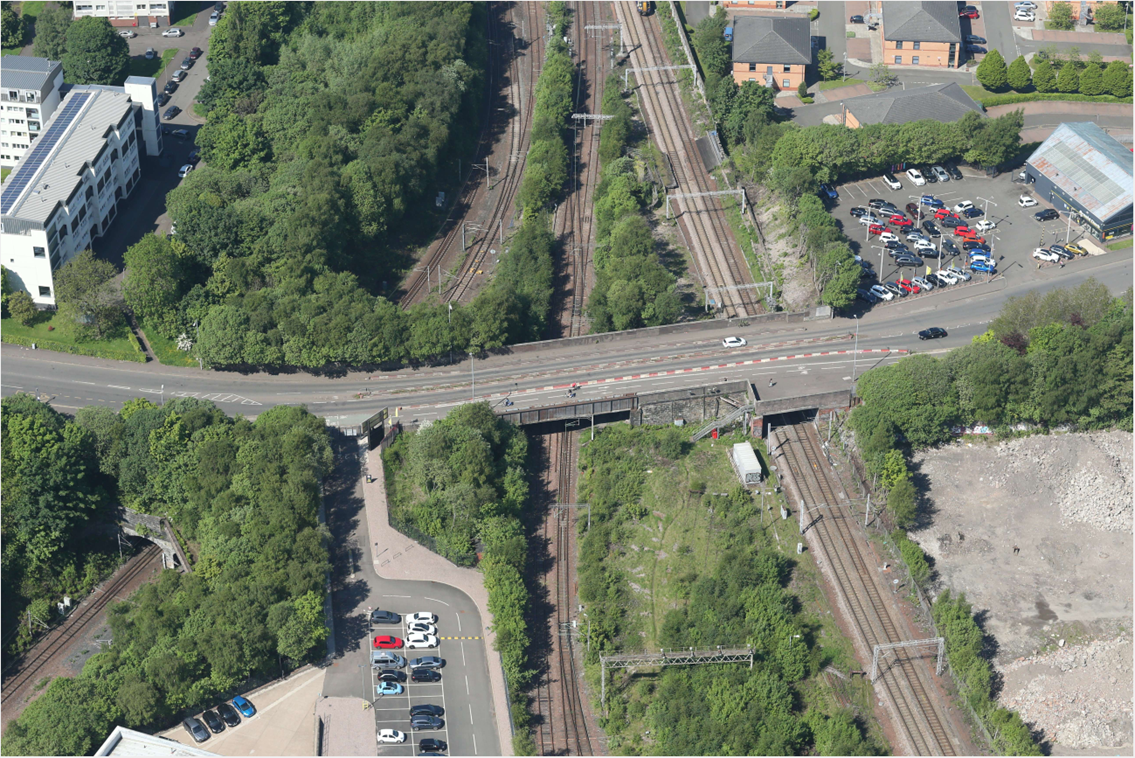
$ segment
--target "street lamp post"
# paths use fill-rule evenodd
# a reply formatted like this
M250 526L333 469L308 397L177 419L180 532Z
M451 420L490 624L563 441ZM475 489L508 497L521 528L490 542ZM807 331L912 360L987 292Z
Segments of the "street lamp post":
M856 325L855 340L853 354L853 366L852 385L852 389L854 392L854 387L856 375L858 350L857 350L859 326L859 322L858 315L855 315Z
M194 345L196 347L198 355L197 355L199 363L199 369L203 370L203 361L199 353L199 322L195 321L194 323L196 338Z
M474 356L472 353L468 353L471 360L471 396L471 401L475 401L475 371Z

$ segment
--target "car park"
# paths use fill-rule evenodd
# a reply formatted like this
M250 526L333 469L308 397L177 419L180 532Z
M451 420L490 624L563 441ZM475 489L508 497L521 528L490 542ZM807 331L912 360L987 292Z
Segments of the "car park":
M371 662L372 666L377 666L381 668L386 668L391 667L400 669L406 665L406 660L400 655L389 650L371 650Z
M432 704L419 704L410 706L410 716L421 715L429 715L437 717L444 717L444 709L440 706Z
M382 649L395 649L403 647L403 640L397 637L389 635L379 635L374 638L374 647Z
M192 164L184 164L179 170L179 178L184 179L194 168Z
M991 221L987 219L983 219L977 223L975 228L980 232L984 232L989 231L996 228L996 223Z
M922 223L922 228L926 233L932 237L940 237L941 233L940 231L933 221L928 220Z
M884 183L892 190L899 190L903 187L901 183L892 173L884 173L882 178Z
M743 338L737 337L727 337L722 340L723 347L730 348L739 347L743 347L747 345L747 341Z
M376 688L376 693L381 696L390 695L401 695L404 691L404 687L401 683L386 681L381 681Z
M182 727L188 732L195 742L199 743L208 740L210 736L209 732L201 722L197 718L189 717L182 720Z
M1059 255L1045 248L1037 248L1032 252L1032 257L1039 260L1047 262L1056 262L1061 259Z
M912 181L915 186L925 186L926 181L921 172L914 168L906 170L907 177Z
M256 710L252 703L242 696L237 696L232 699L233 705L241 714L244 718L250 718L256 714Z
M202 719L211 732L217 734L225 730L225 725L217 713L211 710L206 710L200 715Z
M430 738L426 738L419 741L418 747L420 753L434 753L446 751L448 747L447 743L441 740Z
M861 206L857 206L850 209L850 216L857 218L863 217L867 213L867 209Z
M443 728L445 722L440 718L434 716L424 714L411 716L411 729L416 731L421 730L435 730Z
M939 182L946 182L950 181L950 176L942 166L935 165L929 171L936 177Z
M829 184L820 184L820 192L829 199L832 200L838 200L839 196L837 191Z
M378 673L377 677L379 681L395 682L402 683L406 681L406 674L401 671L393 669L383 669Z
M377 609L370 613L370 622L373 624L400 624L402 620L401 616L393 611Z
M411 668L443 668L445 664L445 660L437 656L423 656L423 657L412 659L409 664Z
M1018 205L1021 207L1034 207L1038 205L1038 201L1034 198L1026 194L1022 194L1018 199Z
M136 37L137 33L131 29L123 30L118 32L119 36L124 38L129 39Z
M162 34L163 37L181 37L184 33L180 29L175 27L171 27L163 31Z
M441 673L435 670L428 668L414 668L411 673L411 681L418 683L432 683L440 681L442 677Z
M985 273L996 273L995 263L984 261L974 261L970 263L970 270Z
M379 730L377 734L377 740L379 744L399 744L404 743L406 739L406 735L402 732L395 729L385 728Z
M228 727L237 727L241 722L241 718L235 709L228 702L223 702L216 707L216 712Z
M943 338L948 336L947 331L939 327L933 327L917 332L920 340Z
M877 284L869 288L869 292L880 300L889 301L894 298L894 294L888 290L885 286Z
M913 277L911 281L924 291L932 291L935 285L926 278L921 276L917 277Z
M1034 217L1037 221L1045 221L1054 220L1059 218L1059 212L1054 209L1046 209L1035 214Z
M406 649L418 649L437 648L439 640L434 634L412 633L407 636L405 643Z

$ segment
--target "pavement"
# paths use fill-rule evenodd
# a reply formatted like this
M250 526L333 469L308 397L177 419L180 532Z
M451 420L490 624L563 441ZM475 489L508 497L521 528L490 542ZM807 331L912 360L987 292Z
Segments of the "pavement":
M315 734L315 708L324 684L325 670L318 668L304 668L279 681L244 695L256 707L257 713L251 718L242 720L240 726L227 728L219 734L213 734L205 743L197 744L180 725L160 733L159 736L225 756L266 755L291 756L314 756Z

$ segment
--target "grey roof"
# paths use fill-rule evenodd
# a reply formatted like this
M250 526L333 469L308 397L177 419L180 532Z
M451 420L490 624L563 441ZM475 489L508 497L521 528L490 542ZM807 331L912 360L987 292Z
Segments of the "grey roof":
M131 109L131 98L123 91L105 87L90 87L74 86L46 123L40 141L49 138L56 123L66 118L69 104L86 98L46 156L34 165L24 165L35 152L36 142L24 154L3 186L1 200L5 216L41 223L46 221L58 203L65 203L81 180L80 171L87 162L93 162L106 143L105 136L109 128L116 126ZM33 172L27 177L21 176L24 171Z
M61 68L61 62L53 61L43 58L20 56L5 56L0 67L0 88L42 91L52 82Z
M1050 180L1067 195L1074 198L1086 210L1104 223L1125 211L1129 212L1133 202L1133 154L1094 122L1062 123L1026 161Z
M734 21L732 61L742 63L788 64L802 64L807 65L811 63L811 43L809 22L806 17L795 18L756 16L743 16Z
M957 83L952 82L902 90L888 90L845 100L844 105L862 125L879 123L898 124L927 119L931 119L945 123L956 121L970 111L983 113L981 107L965 93Z
M934 0L922 2L912 2L904 0L888 0L883 5L883 35L886 40L896 41L945 42L961 43L962 38L958 7L955 2Z
M214 756L218 755L197 747L183 744L161 736L146 734L120 726L116 727L96 752L95 756L128 756L135 758L146 756Z

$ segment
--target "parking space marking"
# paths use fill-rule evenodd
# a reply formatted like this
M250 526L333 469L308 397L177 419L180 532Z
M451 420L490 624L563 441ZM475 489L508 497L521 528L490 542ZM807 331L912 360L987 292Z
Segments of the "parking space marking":
M439 637L439 639L450 640L478 640L483 639L479 636L448 636L446 637Z

